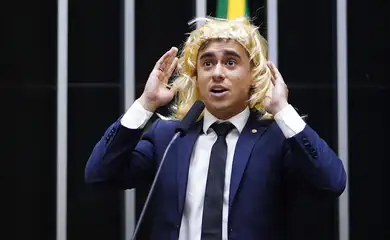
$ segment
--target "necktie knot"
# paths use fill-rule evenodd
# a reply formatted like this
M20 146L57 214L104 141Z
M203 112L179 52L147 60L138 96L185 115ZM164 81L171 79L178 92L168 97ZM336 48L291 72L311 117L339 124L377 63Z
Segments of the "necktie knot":
M223 122L221 123L216 123L212 124L211 128L215 131L218 136L226 137L226 136L234 127L234 125L229 122Z

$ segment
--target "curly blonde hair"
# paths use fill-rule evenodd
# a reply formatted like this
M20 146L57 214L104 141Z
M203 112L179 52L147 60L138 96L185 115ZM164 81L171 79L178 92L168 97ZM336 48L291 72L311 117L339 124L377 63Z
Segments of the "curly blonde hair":
M264 98L271 93L273 85L271 81L271 72L267 65L268 52L267 41L259 32L257 27L250 23L249 18L243 17L231 20L207 17L208 18L197 18L188 23L191 25L195 23L203 23L200 27L191 32L185 42L179 57L177 72L177 77L173 79L171 85L178 88L178 93L174 104L172 107L173 118L182 119L186 114L196 100L200 99L199 91L196 82L196 65L199 50L212 39L230 39L235 40L243 46L246 50L251 62L251 70L253 75L254 83L251 89L248 104L249 108L262 113L262 118L272 118L272 115L268 113L264 110Z

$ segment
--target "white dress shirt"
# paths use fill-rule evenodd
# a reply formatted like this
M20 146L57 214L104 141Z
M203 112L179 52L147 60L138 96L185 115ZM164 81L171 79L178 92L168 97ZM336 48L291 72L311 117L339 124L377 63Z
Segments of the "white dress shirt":
M191 158L189 168L186 196L180 231L179 240L201 240L201 231L205 190L207 178L210 154L212 146L217 139L217 135L210 127L215 121L220 121L205 109L204 113L203 130L196 142L194 148ZM229 190L233 158L237 141L250 115L250 111L247 107L245 110L228 120L236 127L226 136L227 148L228 148L226 161L224 193L223 208L222 234L223 240L228 240L228 234L227 224L228 222ZM274 116L275 121L281 129L286 138L290 138L304 129L305 123L290 104ZM147 122L154 113L146 111L136 100L121 119L121 124L126 127L132 129L143 128Z

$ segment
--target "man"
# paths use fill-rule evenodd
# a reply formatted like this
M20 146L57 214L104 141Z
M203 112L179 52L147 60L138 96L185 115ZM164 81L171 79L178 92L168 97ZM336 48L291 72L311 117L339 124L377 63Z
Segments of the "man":
M144 91L124 115L110 126L95 147L86 166L86 181L90 183L108 183L124 189L137 188L151 183L158 166L179 122L197 99L203 100L206 108L194 127L183 137L176 140L169 151L159 176L150 207L153 217L151 229L151 239L209 240L214 239L266 240L275 239L286 239L286 210L290 199L301 192L319 194L334 198L342 193L346 185L346 175L341 161L322 139L302 119L288 102L288 89L279 71L267 58L266 42L260 35L256 27L244 18L229 20L207 18L205 24L191 33L185 43L180 58L176 57L178 49L173 47L158 60L146 83ZM143 128L158 107L168 104L174 97L178 96L171 119L158 119L144 135ZM167 81L176 68L178 75L172 84Z

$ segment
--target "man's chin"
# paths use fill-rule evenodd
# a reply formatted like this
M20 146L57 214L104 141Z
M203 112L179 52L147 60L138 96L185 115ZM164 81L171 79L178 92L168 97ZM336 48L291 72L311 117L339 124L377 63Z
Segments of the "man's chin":
M231 108L231 104L230 102L225 100L226 101L214 101L207 103L205 103L206 107L207 108L209 112L221 112L226 111Z

